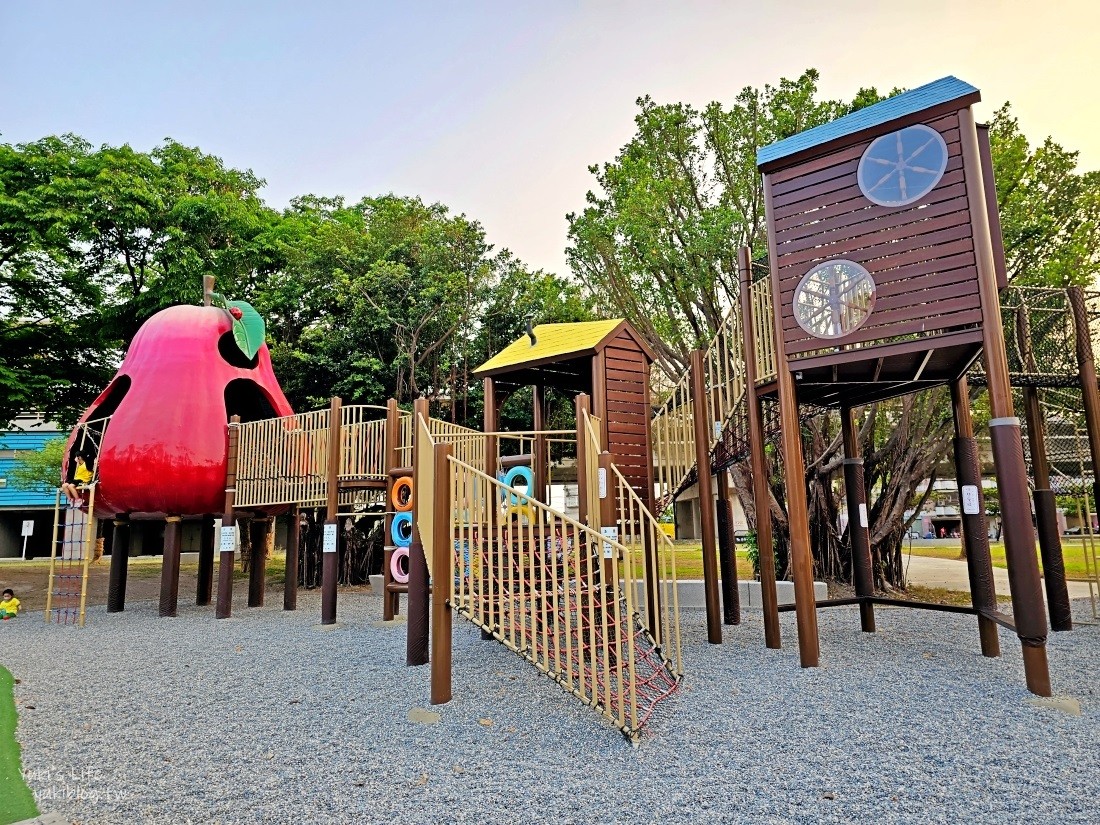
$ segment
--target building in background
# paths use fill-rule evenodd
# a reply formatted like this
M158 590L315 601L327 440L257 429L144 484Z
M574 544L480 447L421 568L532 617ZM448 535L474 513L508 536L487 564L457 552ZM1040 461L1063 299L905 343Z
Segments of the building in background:
M34 414L22 414L7 429L0 431L0 558L18 557L22 554L25 523L30 522L31 533L27 538L27 558L50 555L50 534L53 528L55 489L25 490L15 486L12 474L20 455L40 451L50 439L64 438L68 433L61 432L56 424Z

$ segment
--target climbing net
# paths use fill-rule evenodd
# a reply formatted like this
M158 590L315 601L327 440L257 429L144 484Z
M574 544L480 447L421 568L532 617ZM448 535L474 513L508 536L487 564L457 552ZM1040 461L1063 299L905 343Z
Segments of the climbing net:
M521 524L518 519L506 528L483 536L475 532L454 543L455 588L458 611L559 682L568 691L600 707L632 738L644 727L660 702L675 691L681 681L620 587L605 583L606 574L598 550L566 532Z

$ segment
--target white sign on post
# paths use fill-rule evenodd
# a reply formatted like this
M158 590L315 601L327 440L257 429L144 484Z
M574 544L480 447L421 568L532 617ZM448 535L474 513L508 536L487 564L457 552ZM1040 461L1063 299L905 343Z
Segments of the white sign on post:
M598 468L598 497L602 499L607 497L607 472L605 468Z
M861 527L865 528L869 527L868 509L866 503L859 503L859 522Z
M34 520L22 520L22 529L21 536L26 537L32 536L34 531Z
M978 488L976 485L962 485L961 490L961 498L963 513L966 515L980 515Z
M323 553L337 553L337 524L325 524L323 528Z
M220 535L220 552L235 552L237 547L236 542L236 529L235 525L224 526L223 524Z
M617 526L608 526L599 528L603 538L611 540L602 542L603 548L603 558L607 559L611 559L615 557L614 546L611 541L618 542L618 530Z

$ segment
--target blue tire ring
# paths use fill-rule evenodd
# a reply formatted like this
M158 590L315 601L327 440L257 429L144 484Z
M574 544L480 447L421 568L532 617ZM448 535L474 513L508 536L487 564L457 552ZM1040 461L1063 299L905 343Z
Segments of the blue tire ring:
M515 481L522 476L526 481L526 486L528 493L532 493L534 489L534 479L533 474L530 468L526 466L517 466L510 469L505 476L503 483L509 487L515 487ZM516 505L528 501L530 497L517 495L516 493L509 493L509 504Z
M413 533L413 514L410 512L401 512L396 514L393 518L391 526L391 537L394 545L400 548L407 548L411 546Z

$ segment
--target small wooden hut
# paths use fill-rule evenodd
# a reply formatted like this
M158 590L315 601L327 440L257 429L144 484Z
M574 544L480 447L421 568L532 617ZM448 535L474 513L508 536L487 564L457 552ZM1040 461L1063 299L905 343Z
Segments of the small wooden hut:
M547 387L573 394L587 393L592 398L592 414L600 419L601 439L616 466L652 510L653 478L650 424L649 371L656 356L629 323L620 319L587 322L540 324L476 369L474 374L485 379L486 403L485 428L488 433L497 430L500 406L504 398L521 387L534 387L534 430L544 429L544 392ZM535 464L536 488L546 490L546 468Z

